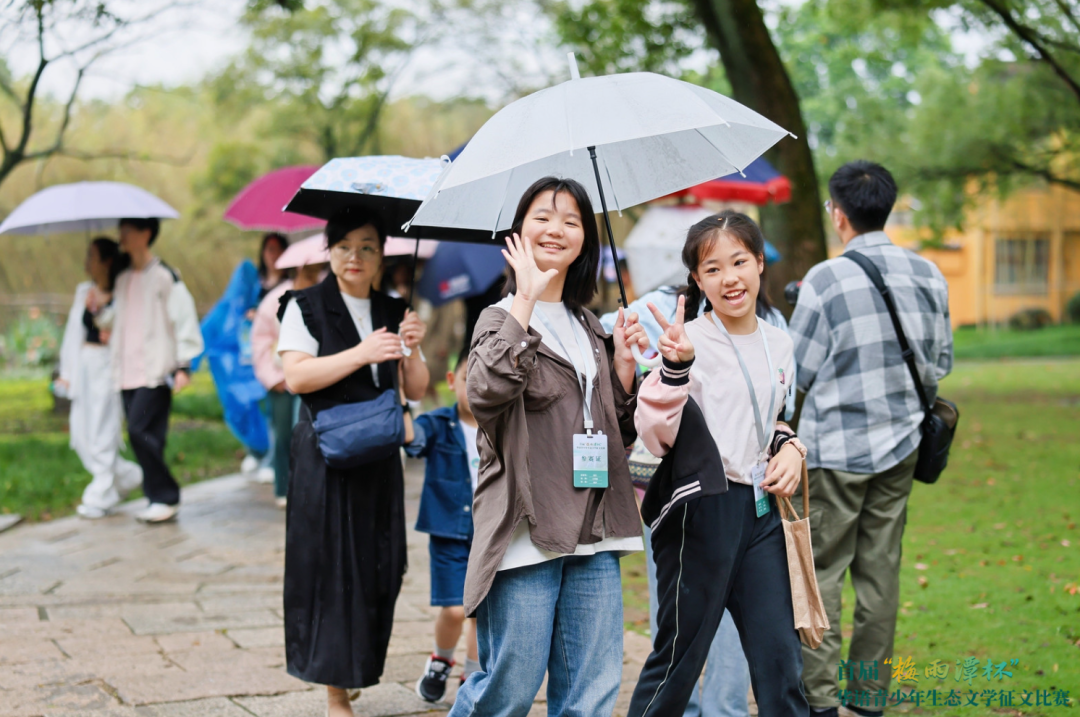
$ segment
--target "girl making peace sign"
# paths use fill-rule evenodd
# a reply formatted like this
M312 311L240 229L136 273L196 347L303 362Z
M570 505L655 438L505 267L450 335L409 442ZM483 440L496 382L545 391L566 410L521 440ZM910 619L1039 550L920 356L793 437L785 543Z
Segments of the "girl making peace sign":
M682 715L700 675L725 608L731 611L745 652L760 713L772 717L810 714L801 684L802 652L794 623L784 535L773 497L789 497L798 485L805 450L788 427L779 422L794 368L792 342L785 332L757 319L755 311L764 265L764 239L757 225L746 216L729 210L701 221L689 230L682 258L689 271L689 294L681 299L672 324L653 305L649 307L665 333L657 340L664 364L644 381L639 391L636 425L647 448L657 457L670 453L677 475L674 482L652 480L641 511L651 529L658 584L658 627L653 639L654 649L644 665L628 711L632 717ZM706 297L705 315L695 319L702 294ZM678 468L691 462L693 471Z

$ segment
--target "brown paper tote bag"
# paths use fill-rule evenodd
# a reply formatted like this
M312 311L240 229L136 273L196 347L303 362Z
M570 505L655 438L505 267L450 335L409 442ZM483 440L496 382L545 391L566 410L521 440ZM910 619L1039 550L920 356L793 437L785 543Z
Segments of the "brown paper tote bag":
M804 517L800 520L788 498L779 498L777 502L784 532L791 588L794 617L794 627L798 630L801 642L814 650L821 644L825 632L830 628L816 578L808 515L809 511L808 482L807 468L804 461L802 468L802 489Z

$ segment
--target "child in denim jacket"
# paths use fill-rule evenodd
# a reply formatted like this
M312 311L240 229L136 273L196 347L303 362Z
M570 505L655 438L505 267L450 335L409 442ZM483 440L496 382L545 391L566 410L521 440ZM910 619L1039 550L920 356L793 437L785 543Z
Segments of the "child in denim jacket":
M454 652L466 622L463 604L464 585L473 533L472 506L479 465L479 456L476 445L477 423L470 410L466 393L467 352L463 352L454 371L447 373L448 386L455 392L457 404L418 416L414 422L414 440L404 448L409 456L426 458L427 462L416 530L429 534L431 605L442 607L435 625L435 647L416 686L417 694L426 701L437 702L443 698L454 661ZM461 682L479 668L474 619L469 619L467 655Z

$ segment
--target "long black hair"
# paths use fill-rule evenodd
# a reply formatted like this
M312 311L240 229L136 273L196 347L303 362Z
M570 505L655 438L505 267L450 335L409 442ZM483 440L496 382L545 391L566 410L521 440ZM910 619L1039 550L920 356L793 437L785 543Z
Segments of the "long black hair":
M765 239L758 225L745 214L729 209L708 217L690 227L682 253L682 260L688 271L685 308L685 320L689 321L697 317L703 294L694 276L704 254L712 245L719 233L725 233L737 240L765 266ZM774 309L768 298L766 269L764 267L760 275L760 286L756 303L756 315L765 319ZM705 311L712 310L711 304L706 297Z
M91 244L96 250L100 261L109 263L108 290L111 294L114 288L117 276L130 265L130 255L121 252L118 242L108 237L103 236L92 239Z
M512 231L520 236L527 212L536 198L545 192L551 191L553 206L556 195L567 192L576 202L581 215L584 238L579 256L569 265L563 287L561 299L572 312L590 304L597 291L597 270L601 251L599 233L589 195L583 186L577 181L549 176L542 178L529 187L521 197L513 220ZM504 288L505 294L516 293L516 276L510 270Z
M265 279L270 269L265 262L265 250L269 242L273 241L277 241L283 251L289 246L289 239L284 235L277 232L271 232L264 235L260 247L259 255L258 274L260 278Z

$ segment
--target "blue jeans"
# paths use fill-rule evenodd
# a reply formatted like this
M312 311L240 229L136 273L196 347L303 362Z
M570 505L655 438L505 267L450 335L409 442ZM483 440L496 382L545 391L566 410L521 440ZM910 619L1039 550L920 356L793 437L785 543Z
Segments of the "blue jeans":
M481 670L473 673L459 691L449 717L523 717L529 713L547 671L548 675L547 715L571 717L609 717L614 709L621 679L623 648L623 619L619 562L614 552L604 552L591 556L568 556L534 565L498 572L489 592L477 609L477 635Z
M710 647L700 694L695 690L682 717L749 717L747 696L750 686L749 668L742 647L737 629L729 611L725 610L722 620ZM656 635L657 595L656 565L653 561L650 529L645 525L644 540L645 544L650 605L650 634Z

